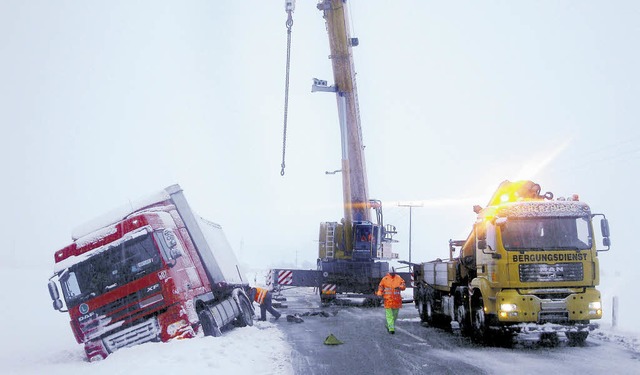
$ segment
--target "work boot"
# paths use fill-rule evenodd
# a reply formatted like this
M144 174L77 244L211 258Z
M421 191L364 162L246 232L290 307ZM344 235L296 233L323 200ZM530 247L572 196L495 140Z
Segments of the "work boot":
M282 315L278 315L274 317L276 318L273 320L277 321L281 316Z

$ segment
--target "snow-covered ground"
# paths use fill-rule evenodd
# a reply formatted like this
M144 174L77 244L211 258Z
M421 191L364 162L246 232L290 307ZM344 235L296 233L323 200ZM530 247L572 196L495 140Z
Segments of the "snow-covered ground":
M274 323L256 321L254 326L230 330L221 337L201 337L189 340L178 340L168 343L150 343L121 350L111 355L107 360L94 363L87 363L82 345L76 343L69 325L67 313L60 313L54 310L47 289L47 281L53 270L27 268L11 269L0 267L0 285L6 286L0 290L1 307L0 320L3 324L4 339L0 353L0 374L71 374L90 373L94 375L111 374L219 373L224 374L293 374L290 358L291 349Z
M82 346L76 343L68 323L68 315L53 310L46 284L52 270L27 268L19 269L0 268L0 283L5 287L0 290L0 299L3 303L0 313L4 336L0 358L1 373L12 374L72 374L89 373L93 375L108 374L136 374L143 373L158 374L179 372L190 373L259 374L292 374L291 349L277 325L287 322L256 322L253 327L232 329L219 338L206 337L162 343L149 343L118 351L104 361L93 363L86 362ZM616 344L640 354L640 333L626 333L603 324L602 328L592 333L591 337Z

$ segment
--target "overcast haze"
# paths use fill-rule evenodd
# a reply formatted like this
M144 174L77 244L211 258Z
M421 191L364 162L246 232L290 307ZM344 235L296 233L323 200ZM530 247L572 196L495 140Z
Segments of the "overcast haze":
M54 251L68 245L75 227L114 208L178 182L193 207L203 216L221 224L241 261L257 269L274 265L315 264L319 221L338 221L342 215L341 178L323 172L340 168L340 144L335 96L310 92L312 77L333 81L325 25L314 1L298 1L294 15L286 176L280 177L286 36L284 1L0 1L0 155L5 162L0 192L6 200L0 222L0 248L3 263L52 268ZM457 2L350 0L352 34L361 40L354 54L371 198L385 201L385 221L398 227L396 251L407 260L409 209L395 206L398 201L424 201L425 207L413 209L412 261L425 261L448 255L447 240L464 238L472 228L472 204L485 204L500 181L530 178L559 197L577 193L596 212L605 212L610 220L613 246L609 253L600 253L605 310L613 295L620 295L622 307L634 303L635 243L640 142L638 94L639 88L640 3L633 1L461 1ZM640 331L629 310L620 320Z

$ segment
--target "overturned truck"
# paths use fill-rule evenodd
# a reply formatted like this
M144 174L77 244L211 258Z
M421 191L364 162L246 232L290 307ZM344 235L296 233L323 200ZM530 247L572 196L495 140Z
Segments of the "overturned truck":
M74 243L54 253L54 273L48 283L54 309L69 313L71 327L77 342L84 345L87 358L91 361L103 359L118 349L150 341L167 341L178 338L193 338L201 331L204 335L219 336L226 327L253 325L253 306L247 295L249 286L235 256L220 226L198 216L191 210L179 185L173 185L153 195L104 216L77 229L72 236Z

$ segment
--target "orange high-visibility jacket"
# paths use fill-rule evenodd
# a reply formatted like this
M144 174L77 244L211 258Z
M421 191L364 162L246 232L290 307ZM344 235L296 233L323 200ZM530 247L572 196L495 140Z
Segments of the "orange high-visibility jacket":
M393 308L398 309L402 307L402 302L401 291L406 290L406 285L404 279L398 275L392 276L388 273L381 281L378 288L376 295L383 297L384 301L384 308Z
M258 304L262 304L268 291L268 290L263 288L255 287L256 291L254 299L254 301L258 303Z

